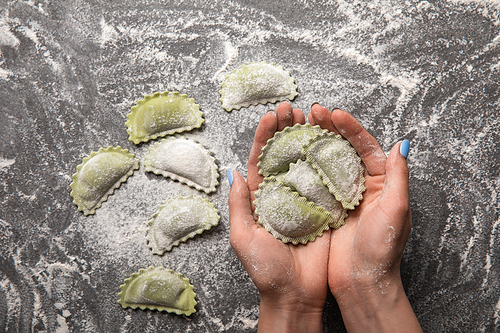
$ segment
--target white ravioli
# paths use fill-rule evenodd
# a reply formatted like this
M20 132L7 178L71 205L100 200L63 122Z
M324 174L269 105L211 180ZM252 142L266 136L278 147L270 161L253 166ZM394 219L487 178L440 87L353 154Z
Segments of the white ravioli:
M177 246L181 243L217 225L220 219L218 212L213 203L210 203L208 199L204 199L199 196L187 196L168 200L163 204L159 208L148 223L147 234L146 238L153 254L161 255L165 252L171 250L173 246Z
M153 172L179 181L206 193L215 192L218 184L218 168L215 163L215 159L210 155L210 151L206 150L202 145L188 139L171 137L155 144L149 151L145 158L144 165L146 171Z

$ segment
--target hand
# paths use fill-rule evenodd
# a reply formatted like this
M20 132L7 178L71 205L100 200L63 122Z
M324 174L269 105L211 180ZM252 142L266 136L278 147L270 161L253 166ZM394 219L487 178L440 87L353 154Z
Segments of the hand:
M330 289L337 301L343 317L348 332L422 332L405 293L400 278L400 262L411 228L411 216L408 191L409 173L405 157L400 154L400 143L396 144L387 157L378 143L362 126L359 122L346 112L337 109L330 114L329 110L319 105L313 105L309 117L309 122L313 125L319 125L346 138L357 151L361 158L365 168L366 190L363 194L363 199L358 207L349 213L345 226L331 232L331 241L328 268L328 281Z
M264 115L256 131L254 143L250 153L248 165L248 185L239 173L233 172L234 179L229 198L230 244L258 289L261 298L258 332L322 332L322 315L328 291L327 278L328 255L330 246L330 230L326 231L313 242L298 245L286 244L276 239L260 225L254 212L254 195L263 179L258 173L258 158L263 148L276 131L280 131L287 126L292 126L297 123L305 124L305 117L301 110L293 110L289 102L283 102L276 108L276 114L270 112Z

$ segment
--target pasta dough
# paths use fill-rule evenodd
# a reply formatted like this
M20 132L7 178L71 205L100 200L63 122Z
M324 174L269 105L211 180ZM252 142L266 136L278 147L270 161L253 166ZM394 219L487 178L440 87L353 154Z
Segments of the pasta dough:
M333 220L331 214L322 208L307 200L296 192L276 181L275 177L268 177L259 185L259 189L255 194L256 199L254 203L256 208L255 212L259 217L258 222L264 226L266 230L285 243L290 242L294 244L304 243L315 240L316 237L322 235L323 231L328 229Z
M155 144L149 151L145 158L144 164L146 171L153 172L179 181L206 193L215 192L218 184L218 168L215 163L215 159L210 154L202 145L188 139L171 137Z
M290 170L277 177L279 181L293 190L298 192L302 196L328 211L332 216L333 220L329 227L336 229L344 225L344 220L347 216L346 210L339 201L336 200L334 195L330 193L329 189L324 185L320 176L310 163L300 160L296 163L290 164Z
M270 63L261 62L257 63L252 63L248 65L243 65L235 70L225 78L220 91L221 96L220 100L224 109L229 112L234 109L238 109L252 105L272 103L286 99L292 100L298 95L297 91L297 87L294 82L294 78L280 66Z
M304 152L307 157L307 161L318 171L324 183L335 196L338 201L342 203L343 207L347 209L354 209L362 198L362 194L365 189L363 174L364 170L361 164L361 160L354 149L347 140L343 139L340 135L336 135L332 133L326 133L316 137L309 142L304 148Z
M161 137L190 130L201 127L204 121L203 114L199 109L199 105L194 103L194 99L190 98L185 94L181 94L178 92L170 92L166 91L162 93L158 92L152 95L146 95L143 100L139 100L136 105L131 108L131 112L127 116L128 120L125 124L129 135L129 140L137 144Z
M361 160L348 141L316 126L296 124L292 127L287 127L273 136L262 149L262 153L259 157L259 173L266 177L255 194L256 199L254 203L260 223L274 236L284 242L301 243L312 241L330 227L337 228L342 226L347 215L347 209L354 209L362 198L362 194L365 189Z
M272 138L268 140L266 146L264 146L257 165L259 168L259 174L266 176L276 174L283 171L287 171L290 163L296 162L300 159L305 159L302 150L303 145L307 143L311 139L320 134L326 132L318 126L296 124L292 127L287 127L281 131L274 133L276 134Z
M133 273L130 278L126 279L120 287L121 291L118 295L119 297L118 303L124 308L129 307L133 309L139 308L143 310L147 309L170 312L175 314L188 316L197 311L195 307L197 303L195 299L194 287L190 284L189 279L183 277L183 275L172 270L161 267L154 267L152 266L147 269L140 269L137 273Z
M217 225L220 219L217 209L214 208L214 204L210 203L208 199L204 199L198 196L189 196L168 200L161 206L148 223L147 234L146 238L153 253L154 254L163 255L166 251L170 251L173 246L177 246L181 243Z
M84 158L81 164L77 166L77 171L73 176L73 181L70 186L72 190L70 195L74 198L73 203L78 206L78 210L83 211L84 215L94 214L96 209L100 207L103 202L124 182L133 174L135 170L139 168L139 160L135 158L134 154L129 153L127 149L121 149L121 146L116 147L109 147L107 149L101 148L96 152L92 152L89 156Z

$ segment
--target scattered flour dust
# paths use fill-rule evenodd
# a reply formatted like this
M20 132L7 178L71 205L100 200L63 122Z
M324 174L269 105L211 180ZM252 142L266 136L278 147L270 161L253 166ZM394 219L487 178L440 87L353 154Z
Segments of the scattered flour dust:
M220 318L212 318L210 319L213 324L217 325L220 331L229 332L238 331L242 329L253 329L257 328L258 322L258 316L259 310L257 305L249 309L241 307L234 309L235 314L228 323L224 324Z
M212 79L212 81L219 83L220 83L224 80L226 72L227 69L230 65L238 56L238 49L232 45L230 41L226 40L225 42L224 40L224 53L226 60L223 66L217 71L215 73Z
M246 318L242 318L241 320L243 324L243 329L254 329L257 327L258 323L258 319L254 319L254 320Z
M20 43L19 39L10 31L10 28L7 21L6 23L4 18L0 19L0 46L7 46L12 48L16 48Z
M10 322L15 323L17 318L21 316L22 303L21 296L15 285L9 279L0 280L0 288L5 296L5 303L7 307L7 313L5 318L3 319L7 326L7 329Z
M119 38L119 34L118 32L113 26L106 23L104 18L103 16L100 23L101 27L101 31L100 42L101 47L104 47L107 42L111 42L115 41Z
M5 168L7 168L14 164L15 163L15 159L5 159L0 157L0 171ZM1 78L1 73L0 76Z
M69 332L69 328L66 322L66 318L61 315L58 314L57 317L57 322L59 326L60 327L57 327L55 332L58 333L65 333Z
M495 310L494 314L495 324L498 324L500 321L500 297L497 303L496 302Z
M208 76L215 83L221 83L226 73L237 60L246 56L244 47L250 46L256 49L265 49L264 44L273 37L310 45L371 68L378 77L378 84L393 86L401 92L397 102L396 111L401 110L419 88L423 74L400 65L384 53L389 46L378 46L376 41L364 41L356 36L396 34L404 29L410 19L403 14L404 2L375 0L365 7L359 7L359 2L338 0L338 10L347 18L340 30L327 21L315 29L308 27L292 27L269 14L264 13L274 24L270 27L261 26L249 20L226 20L222 15L183 18L167 15L168 25L174 32L165 33L164 28L148 24L130 27L105 21L104 16L100 21L100 35L97 42L104 48L111 47L114 42L124 37L139 41L146 37L190 42L200 36L193 32L198 26L211 30L212 36L220 37L218 41L223 52L212 55L223 65L209 70ZM99 208L94 216L81 216L69 227L69 232L74 231L83 234L86 246L96 253L96 259L88 264L95 270L104 270L107 264L124 261L131 266L147 266L151 264L175 265L193 270L203 263L202 259L193 258L192 267L183 266L183 255L188 255L192 246L179 247L171 256L153 257L145 241L146 223L166 197L200 193L187 186L148 175L141 169ZM200 81L193 80L201 66L206 66L205 58L212 56L209 49L202 49L197 53L181 55L177 58L162 48L144 47L146 43L139 42L140 50L128 54L131 64L155 61L161 62L158 71L164 75L165 82L180 87L198 87ZM42 260L38 269L47 274L40 277L41 283L48 293L60 290L70 291L72 285L57 285L58 277L70 277L72 272L82 275L85 280L92 281L94 272L85 270L85 275L76 265L60 264L48 264ZM213 138L201 143L209 145L222 169L224 164L234 169L245 166L234 162L237 158L227 149L226 140L209 133L202 133L203 138ZM220 328L229 329L233 327L254 329L257 325L258 307L236 310L231 323L225 325L219 320L213 320ZM21 316L21 298L13 283L5 279L0 281L0 286L7 298L8 316ZM52 59L55 53L40 45L39 37L44 31L38 32L34 21L31 28L22 26L17 30L33 41L56 72L60 72L62 66ZM21 41L10 31L8 18L0 17L0 45L17 48ZM228 186L219 179L220 185L213 199L222 216L227 216L227 198ZM72 314L61 301L53 305L62 312L57 315L57 332L67 332L69 328L66 319ZM240 128L252 128L258 121L261 115L250 112L239 123ZM348 81L325 74L324 78L342 87L350 87ZM0 173L16 163L15 159L0 158ZM211 252L223 242L228 242L221 234L221 240L204 245L203 251ZM305 64L294 64L297 73L310 73L306 60ZM304 79L304 90L308 84L324 88L325 82ZM483 4L487 2L476 0L449 0L450 3ZM238 7L226 9L238 15L249 8L242 8L237 4L227 4ZM5 79L13 74L10 70L0 68L0 79ZM500 321L500 299L495 306L495 324ZM41 301L37 297L34 309L43 317ZM427 121L428 127L438 125L439 117ZM422 10L427 10L433 6L425 1L418 7ZM138 155L145 154L146 147L134 149ZM500 0L493 0L487 3L500 8ZM131 316L126 314L124 326L131 322ZM500 37L496 36L492 44L499 44ZM360 95L370 93L372 88L368 88ZM463 259L468 259L469 252L464 252ZM40 1L38 8L43 13L43 5ZM489 255L493 257L494 249L490 247ZM178 71L173 66L177 64L183 69ZM206 112L216 104L204 108ZM492 234L491 247L496 238ZM476 241L472 237L469 248ZM500 63L491 69L500 69ZM340 95L350 95L347 90ZM500 229L498 221L494 230ZM28 5L34 5L34 1L29 1ZM212 126L208 118L207 127ZM355 86L353 93L360 88ZM243 37L233 37L239 34Z
M0 17L0 46L7 46L11 48L17 48L20 43L19 39L10 31L9 23L4 17ZM13 74L10 70L0 67L0 79L6 79ZM3 160L0 157L0 168L1 170ZM2 65L3 61L0 61L0 65ZM1 49L0 51L0 57L2 54Z

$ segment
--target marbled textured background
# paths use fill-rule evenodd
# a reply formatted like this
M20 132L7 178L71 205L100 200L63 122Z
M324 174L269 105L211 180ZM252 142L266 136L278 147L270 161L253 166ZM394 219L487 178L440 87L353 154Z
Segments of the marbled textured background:
M388 151L397 140L410 139L411 198L413 217L413 230L403 259L402 274L409 299L426 332L500 332L500 219L499 214L500 4L499 0L371 1L332 1L194 0L166 1L44 0L15 1L1 0L0 11L0 332L157 332L255 332L258 316L258 294L229 245L227 167L246 173L246 161L259 118L274 105L251 107L228 113L221 108L218 91L225 74L242 64L263 60L284 66L295 77L300 93L292 105L308 113L313 101L352 112ZM185 92L200 104L206 120L202 128L186 135L211 150L219 166L221 186L211 198L222 216L219 226L160 257L152 255L145 241L145 223L167 197L198 193L187 186L144 172L143 166L92 216L85 217L71 202L69 183L81 159L101 147L121 145L142 159L152 143L137 146L129 141L124 123L131 106L145 95L165 90ZM164 265L189 277L197 294L197 313L188 318L165 313L124 310L116 302L120 284L135 271L153 265ZM330 297L324 314L325 332L344 331L334 299Z

